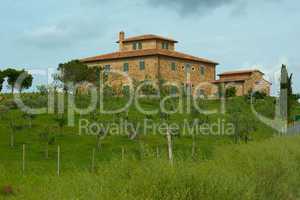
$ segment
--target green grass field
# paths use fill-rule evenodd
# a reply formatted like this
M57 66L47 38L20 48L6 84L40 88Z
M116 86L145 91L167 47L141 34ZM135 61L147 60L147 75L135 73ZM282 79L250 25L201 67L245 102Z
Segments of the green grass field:
M34 117L31 123L22 112L11 105L11 100L8 96L2 103L0 125L0 189L6 186L10 186L14 189L12 195L1 193L0 198L21 199L296 199L298 192L296 180L299 176L297 172L300 163L299 138L273 138L277 133L259 121L252 121L254 127L250 133L251 139L247 145L242 139L236 144L233 136L199 135L195 137L194 155L192 155L193 140L191 135L182 135L182 130L173 138L174 166L170 166L167 157L167 143L165 135L154 133L139 135L135 140L130 140L128 136L121 132L117 135L108 134L101 142L101 147L95 151L95 171L91 172L92 151L97 148L97 137L93 135L79 135L78 120L83 118L91 121L108 123L117 122L120 118L124 118L124 114L117 115L94 114L75 116L75 127L59 126L57 114L45 114ZM249 104L242 98L234 98L227 101L227 113L210 115L204 119L209 123L214 123L221 119L226 121L233 117L233 111L237 106L240 113L253 118ZM270 117L274 115L273 98L256 101L256 109L264 115ZM45 104L45 99L38 94L24 95L24 101L38 107ZM171 115L168 122L181 124L183 119L197 118L197 115L183 113ZM136 123L142 121L146 116L140 113L133 106L129 109L128 120ZM124 104L125 98L112 98L105 101L107 108L117 108ZM48 158L45 158L46 144L40 135L46 131L55 139L48 146ZM220 105L219 101L201 101L200 106L206 109L218 109ZM155 100L143 99L140 104L146 109L156 108L159 104ZM61 176L57 177L57 145L61 146ZM10 147L11 123L16 127L14 147ZM25 173L22 172L22 144L26 145ZM87 97L82 97L77 100L77 105L85 106L88 101ZM158 114L150 117L155 123L161 120Z

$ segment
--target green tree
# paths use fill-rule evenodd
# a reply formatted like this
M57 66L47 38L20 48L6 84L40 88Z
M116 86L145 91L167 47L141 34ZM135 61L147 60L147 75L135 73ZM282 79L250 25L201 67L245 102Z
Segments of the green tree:
M281 118L285 120L287 120L287 122L291 122L293 119L292 113L293 107L297 101L296 95L294 94L293 93L293 74L291 74L289 75L286 65L282 65L281 73L281 77L280 94L280 110Z
M85 64L77 60L72 60L72 61L65 63L59 64L58 69L59 73L56 78L64 84L64 89L67 90L66 85L67 83L71 83L76 84L81 83L86 81L91 82L96 82L97 76L98 76L94 68L90 68Z
M4 73L7 78L7 80L8 84L11 89L11 93L14 93L14 89L16 88L14 88L16 80L17 80L20 75L20 71L19 71L15 69L9 68L5 70Z
M5 75L4 72L0 71L0 93L2 91L3 85L5 79Z
M289 122L293 121L292 110L293 107L296 102L295 103L295 98L293 97L295 97L293 93L293 87L292 89L293 80L292 82L293 78L293 74L291 74L288 79L288 84L287 82L288 86L287 88L288 96L288 105L287 109L288 117L288 122Z
M32 85L33 80L33 76L23 69L22 71L21 69L20 73L19 71L20 75L26 76L25 77L22 83L19 88L19 92L22 92L23 89L29 89Z
M24 69L22 70L17 70L12 68L8 68L2 73L4 73L4 77L7 77L7 81L10 88L11 88L11 92L14 93L15 86L16 82L21 75L24 75L25 77L21 85L19 85L19 91L20 93L23 89L27 89L31 87L32 85L33 78L31 74L30 74L26 71Z

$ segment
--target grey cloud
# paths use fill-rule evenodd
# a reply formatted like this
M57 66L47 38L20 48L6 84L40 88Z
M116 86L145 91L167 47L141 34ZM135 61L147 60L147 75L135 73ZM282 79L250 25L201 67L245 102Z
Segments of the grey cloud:
M222 6L227 5L231 5L234 3L240 3L240 0L148 0L149 3L153 5L160 6L166 6L173 7L183 15L200 14L205 14L210 11Z
M207 14L220 7L225 6L230 6L232 7L232 11L234 15L244 13L246 9L245 9L248 2L247 0L146 0L150 5L154 6L158 6L170 8L174 8L179 14L183 16L196 15L202 15ZM265 0L268 2L276 2L281 0Z
M83 17L77 18L79 17L73 18L74 17L66 19L60 21L55 24L46 25L41 27L38 27L32 30L25 30L22 36L17 41L24 44L27 46L32 46L40 48L65 48L79 43L83 41L92 40L99 37L103 36L103 30L105 30L105 25L106 23L94 17Z

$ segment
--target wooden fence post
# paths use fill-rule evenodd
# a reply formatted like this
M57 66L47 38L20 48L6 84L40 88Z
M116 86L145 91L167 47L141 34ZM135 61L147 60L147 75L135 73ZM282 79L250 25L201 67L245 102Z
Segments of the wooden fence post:
M26 151L25 144L23 144L22 147L22 169L23 175L25 172L25 161Z
M95 170L95 148L93 148L92 153L92 165L91 168L92 166L91 171L94 172Z
M49 157L49 146L48 141L46 144L45 157L47 160Z
M57 175L60 176L60 145L58 145L57 150Z
M195 136L193 133L192 140L192 158L196 157L195 156L196 150L196 145Z
M145 151L143 142L142 144L141 142L139 146L140 148L140 155L141 159L144 159Z
M125 158L125 150L123 146L122 147L122 160L126 159Z
M168 149L168 155L171 166L173 163L173 154L172 145L172 141L171 132L170 134L169 130L167 130L167 135Z

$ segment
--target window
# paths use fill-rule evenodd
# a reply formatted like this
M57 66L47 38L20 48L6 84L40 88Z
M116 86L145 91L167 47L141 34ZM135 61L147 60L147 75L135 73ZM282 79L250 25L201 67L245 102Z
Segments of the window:
M142 42L138 42L138 49L142 49Z
M133 50L142 49L142 42L134 42L133 45Z
M105 73L109 73L110 71L111 66L109 65L105 65L104 67L104 71Z
M145 61L140 61L139 66L140 70L145 70Z
M162 49L169 49L169 42L167 41L163 41L162 44Z
M188 73L189 73L191 69L191 65L190 64L186 64L185 67L185 72Z
M137 48L137 44L138 46L137 42L134 42L133 45L133 50L136 50Z
M129 70L129 64L128 63L124 63L123 66L123 70L124 72L128 72Z
M205 75L205 67L204 66L200 66L200 73L202 76Z
M176 64L177 63L173 62L171 64L171 69L172 71L176 71Z

